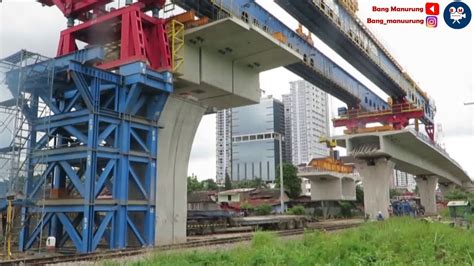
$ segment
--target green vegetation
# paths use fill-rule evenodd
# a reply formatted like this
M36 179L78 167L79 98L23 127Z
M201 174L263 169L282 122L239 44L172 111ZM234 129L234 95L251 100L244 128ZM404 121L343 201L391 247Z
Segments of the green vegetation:
M272 210L272 207L270 205L266 204L263 204L255 208L255 211L256 215L267 215L271 214Z
M247 180L243 180L238 182L234 182L232 185L233 188L265 188L267 187L264 181L260 178L253 178L255 179Z
M390 189L389 194L390 199L392 199L398 196L401 196L402 194L399 190L395 189Z
M301 180L297 175L298 170L297 167L291 164L287 163L283 163L283 182L285 190L286 191L289 198L294 199L299 197L301 193ZM276 169L277 176L276 177L275 187L278 188L280 187L280 174L279 165Z
M288 213L294 215L304 215L306 214L305 209L303 206L299 205L288 209Z
M364 202L364 193L363 188L359 185L361 184L357 184L356 189L356 203L358 203L363 204Z
M254 207L248 203L246 202L240 205L240 209L248 211L250 211L250 212L254 210Z
M201 183L204 189L205 190L207 191L218 190L218 186L216 182L212 179L206 179L208 180L203 180Z
M243 244L229 251L207 252L202 251L161 253L144 261L132 264L136 265L474 265L474 230L469 231L457 228L452 228L447 225L436 223L428 223L408 218L396 218L383 222L368 223L360 227L337 233L314 232L305 234L302 240L284 241L278 239L269 233L257 233L251 244Z
M224 189L227 190L233 189L232 188L232 182L230 177L228 173L226 173L225 176L225 185Z
M460 200L470 201L472 205L474 202L474 194L462 191L463 190L456 189L454 189L445 194L445 199L449 201Z
M204 189L203 185L202 183L198 181L197 176L193 176L195 175L191 176L188 176L187 179L187 191L190 192L199 191L203 191Z
M338 202L341 209L341 214L340 212L341 217L346 218L348 218L353 217L352 210L352 205L348 202L340 201Z
M187 191L190 192L201 191L205 191L218 190L219 188L216 182L212 179L207 179L200 182L195 175L193 175L187 177Z

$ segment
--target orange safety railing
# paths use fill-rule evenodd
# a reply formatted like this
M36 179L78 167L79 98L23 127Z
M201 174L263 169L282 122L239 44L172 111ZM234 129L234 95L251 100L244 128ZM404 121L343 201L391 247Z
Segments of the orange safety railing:
M309 167L313 168L318 170L335 172L342 173L353 173L354 167L350 165L345 165L341 162L333 159L329 157L325 158L319 159L314 159L309 163Z
M341 114L340 117L334 120L341 119L360 118L369 117L389 115L419 111L423 111L423 109L412 104L403 103L401 104L392 104L389 109L382 110L376 111L364 111L360 109L352 109L348 110L346 114Z

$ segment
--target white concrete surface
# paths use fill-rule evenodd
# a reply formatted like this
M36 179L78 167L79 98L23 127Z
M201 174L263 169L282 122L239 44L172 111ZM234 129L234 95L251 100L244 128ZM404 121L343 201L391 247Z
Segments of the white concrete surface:
M185 45L182 53L185 61L174 76L174 93L167 102L159 121L160 126L158 144L158 174L157 181L155 243L160 245L186 242L187 200L187 173L190 153L195 134L203 115L209 111L258 103L261 95L259 81L259 73L273 68L302 61L301 56L285 45L277 41L267 33L252 25L233 18L227 18L185 31Z
M160 245L180 243L186 242L187 202L187 173L190 154L195 134L201 120L207 108L197 103L174 96L170 96L166 104L165 108L159 122L160 129L158 139L158 169L156 203L156 214L155 241L156 245Z
M355 194L356 185L355 184L355 177L351 175L334 172L324 171L320 171L316 169L310 167L306 167L304 171L299 171L298 176L302 178L306 178L310 180L311 188L311 200L318 201L329 201L333 200L337 201L342 200L348 200L352 201L356 199Z
M343 200L342 191L341 179L337 178L320 178L318 179L310 179L311 185L311 200L318 201L339 200Z
M465 182L471 182L470 178L460 165L446 153L441 150L432 144L422 135L408 129L400 130L347 135L336 137L339 146L347 148L347 153L357 159L387 157L396 162L396 169L418 176L427 176L434 175L439 177L440 182L450 182L460 186Z
M436 188L438 181L438 177L434 176L420 176L415 178L418 188L418 189L420 195L421 205L425 207L425 215L433 215L437 214L436 197Z
M463 190L467 192L474 193L474 182L470 181L472 182L463 182L462 187Z
M399 170L421 177L436 176L437 178L430 178L426 180L418 181L422 200L426 213L431 214L436 214L435 190L437 183L452 183L467 190L472 181L462 167L443 150L434 144L425 136L415 131L409 129L346 135L335 138L339 146L345 147L349 155L361 161L355 165L362 177L364 190L366 213L370 213L371 219L379 210L387 217L387 208L389 201L389 186L393 173L394 165ZM375 166L371 167L362 162L375 162Z
M344 200L348 200L352 201L356 200L356 183L353 178L344 177L341 179L342 191L342 195Z
M390 194L389 196L390 182L393 177L393 171L395 163L385 158L378 158L370 161L362 160L356 160L355 167L360 174L362 178L364 194L364 205L365 213L369 215L370 219L375 220L379 211L381 212L385 218L389 217L388 209L390 202Z
M260 96L259 73L274 68L302 61L301 56L285 45L277 41L270 35L252 24L248 24L235 18L227 18L203 26L189 29L185 33L185 45L183 53L184 63L178 70L175 82L175 93L191 95L205 105L219 109L229 108L258 103Z

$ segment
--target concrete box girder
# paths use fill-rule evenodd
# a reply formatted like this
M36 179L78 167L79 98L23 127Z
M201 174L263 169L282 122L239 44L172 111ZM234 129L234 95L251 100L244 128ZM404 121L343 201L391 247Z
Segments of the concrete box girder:
M396 163L396 169L417 175L435 175L439 177L441 182L452 182L459 185L471 179L464 170L450 157L442 153L425 140L417 136L416 133L409 130L392 131L368 133L336 137L339 146L348 148L348 153L357 157L369 157L370 153L373 158L382 157L388 157ZM367 143L373 143L373 140L378 138L379 142L373 152L366 154L362 153L358 153L358 143L364 143L364 139L367 139Z
M277 41L270 35L257 27L234 18L226 18L203 26L186 30L185 35L185 45L183 50L184 64L178 69L178 73L175 83L175 93L190 95L202 104L219 109L235 107L258 103L260 96L259 73L277 67L302 61L301 56L288 47Z
M254 65L260 72L302 61L302 56L274 38L268 33L257 27L234 18L227 18L199 27L190 29L185 32L185 39L198 42L199 46L206 49L220 52L224 54L233 61L239 64L244 65L257 63L259 65Z
M301 177L306 178L313 181L326 180L336 179L338 180L342 179L343 175L339 173L332 172L326 171L315 171L313 172L303 173L299 173L298 176Z
M317 201L336 200L355 200L355 177L351 175L344 174L335 172L323 171L319 171L315 170L310 172L301 172L297 175L302 178L306 178L310 180L311 186L311 200Z

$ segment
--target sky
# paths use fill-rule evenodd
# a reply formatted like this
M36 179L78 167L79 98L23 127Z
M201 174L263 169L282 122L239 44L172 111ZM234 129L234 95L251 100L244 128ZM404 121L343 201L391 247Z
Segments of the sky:
M415 81L435 100L437 108L435 123L442 123L443 131L441 142L445 145L448 153L474 178L474 166L472 153L474 149L474 106L465 106L464 102L474 101L473 85L473 35L474 19L466 28L459 30L450 29L444 22L442 16L438 16L438 28L428 28L424 25L377 25L373 24L367 25ZM66 27L66 20L56 8L43 7L33 0L4 0L0 5L0 59L21 49L26 49L51 57L55 55L60 31ZM216 169L215 124L215 115L206 115L202 120L194 140L188 171L197 175L199 179L215 178ZM289 82L300 78L283 68L278 68L260 74L260 87L268 94L281 99L281 95L289 92ZM359 16L363 22L368 18L399 18L405 15L398 13L372 13L372 6L389 7L393 5L401 7L423 7L426 1L416 0L359 0ZM383 92L322 42L313 36L317 48L383 98L388 98ZM290 27L296 29L298 22L271 0L258 0L257 2ZM344 104L338 100L330 96L331 115L337 114L335 110ZM413 18L424 19L425 15L421 13L413 13L405 16ZM6 92L0 90L0 101L10 97ZM441 12L450 1L438 1L441 7ZM0 133L0 143L4 143L7 135ZM341 131L332 129L332 133L338 135ZM474 12L474 5L470 5Z

